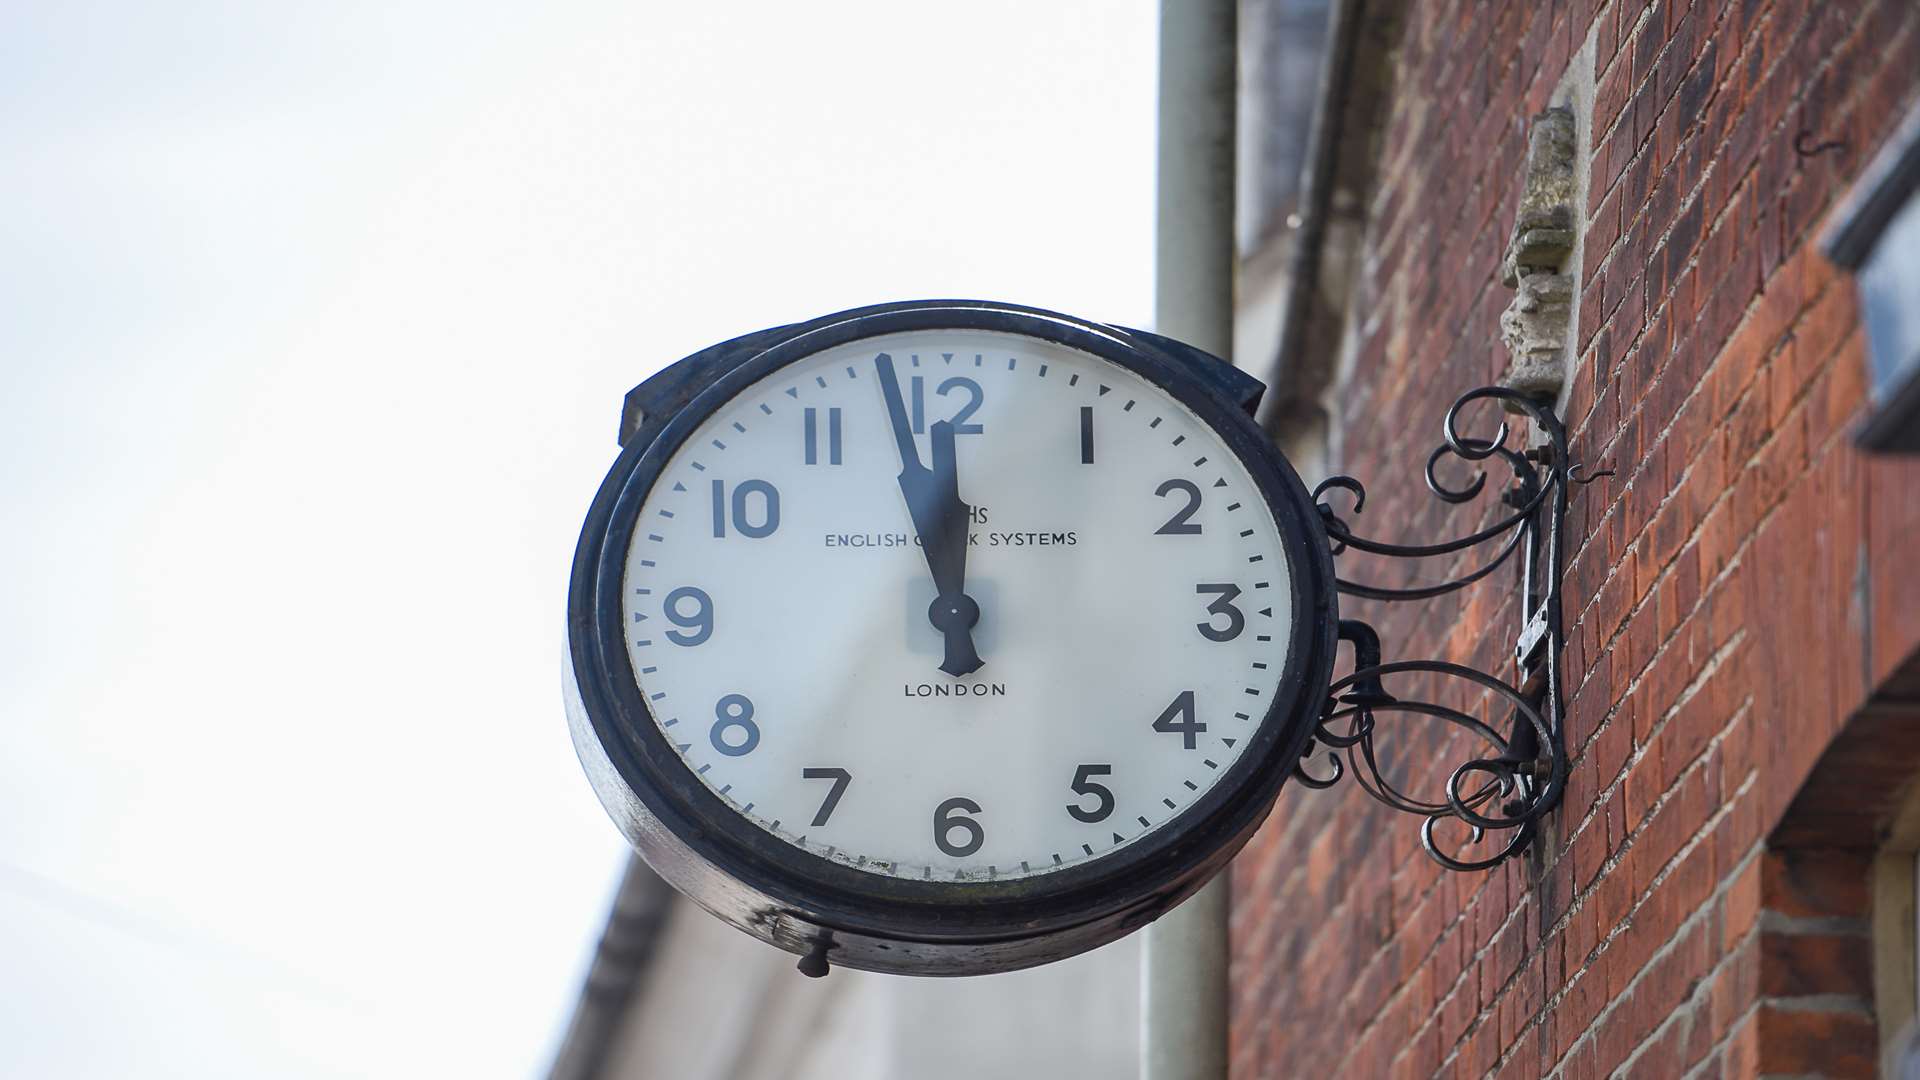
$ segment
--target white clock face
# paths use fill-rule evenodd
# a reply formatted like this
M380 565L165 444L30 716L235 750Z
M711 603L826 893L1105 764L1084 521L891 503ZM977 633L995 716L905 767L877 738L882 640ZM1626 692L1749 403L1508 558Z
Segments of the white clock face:
M683 442L654 483L636 524L623 584L629 659L656 724L693 773L747 821L814 856L876 874L951 882L1029 877L1105 857L1172 823L1227 773L1272 707L1291 640L1292 583L1277 524L1253 478L1210 427L1167 393L1125 368L1065 346L998 331L946 330L891 334L837 346L781 368L727 402ZM943 513L966 521L949 531L933 525Z

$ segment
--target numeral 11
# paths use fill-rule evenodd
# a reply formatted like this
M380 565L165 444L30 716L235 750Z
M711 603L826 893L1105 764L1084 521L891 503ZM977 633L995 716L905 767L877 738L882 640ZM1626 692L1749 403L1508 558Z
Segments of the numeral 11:
M827 411L827 456L829 465L842 465L842 410L838 407L830 407ZM804 411L804 462L809 465L819 464L819 434L818 409L808 406Z

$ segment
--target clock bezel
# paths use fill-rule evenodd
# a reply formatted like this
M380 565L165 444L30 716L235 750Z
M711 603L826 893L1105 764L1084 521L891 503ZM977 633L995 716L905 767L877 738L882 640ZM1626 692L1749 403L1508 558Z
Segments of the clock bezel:
M1038 309L978 301L919 301L858 309L738 339L681 362L711 369L675 372L674 412L661 426L650 419L621 452L596 496L576 551L568 615L575 740L604 805L654 869L710 912L793 952L829 943L832 962L884 971L953 974L1008 970L1063 957L1124 935L1185 898L1224 865L1265 817L1315 728L1332 665L1337 615L1330 547L1317 511L1292 466L1223 390L1223 362L1169 340ZM1028 877L962 882L893 877L848 867L797 848L737 813L698 778L660 732L627 652L623 593L628 552L645 499L678 448L706 419L773 372L845 343L888 334L938 330L990 331L1014 334L1078 350L1132 371L1192 410L1240 461L1272 512L1292 577L1290 655L1277 673L1272 702L1235 763L1192 805L1144 837L1080 864Z

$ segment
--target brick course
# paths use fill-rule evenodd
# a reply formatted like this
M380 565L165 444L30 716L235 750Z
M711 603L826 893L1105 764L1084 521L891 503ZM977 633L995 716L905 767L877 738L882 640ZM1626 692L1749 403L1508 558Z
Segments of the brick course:
M1864 410L1863 347L1851 284L1810 246L1818 222L1920 91L1920 7L1908 0L1414 3L1403 24L1354 294L1363 311L1335 421L1338 468L1369 483L1361 531L1420 541L1464 531L1410 474L1436 441L1445 402L1501 375L1499 267L1520 186L1526 118L1545 106L1569 64L1593 59L1592 151L1569 426L1577 458L1618 471L1574 493L1569 528L1567 699L1572 778L1532 855L1482 875L1444 872L1420 852L1415 821L1385 811L1348 783L1324 793L1293 786L1234 868L1231 1058L1235 1076L1872 1076L1878 1048L1867 968L1864 838L1800 848L1782 839L1782 822L1849 719L1920 645L1920 586L1900 576L1920 516L1920 465L1860 455L1846 437ZM1505 589L1489 584L1452 603L1342 606L1379 627L1390 657L1432 656L1503 672L1517 615ZM1470 748L1465 739L1396 717L1392 751L1411 789L1434 793ZM1402 584L1446 570L1374 564L1343 555L1351 575ZM1809 157L1794 149L1799 132L1846 147Z

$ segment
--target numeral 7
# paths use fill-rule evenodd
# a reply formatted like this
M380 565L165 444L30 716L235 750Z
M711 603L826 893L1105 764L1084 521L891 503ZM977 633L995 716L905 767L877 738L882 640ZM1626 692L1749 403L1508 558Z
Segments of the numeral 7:
M846 770L839 768L804 768L802 774L804 779L828 779L834 782L811 823L812 828L826 825L851 780L851 774Z

